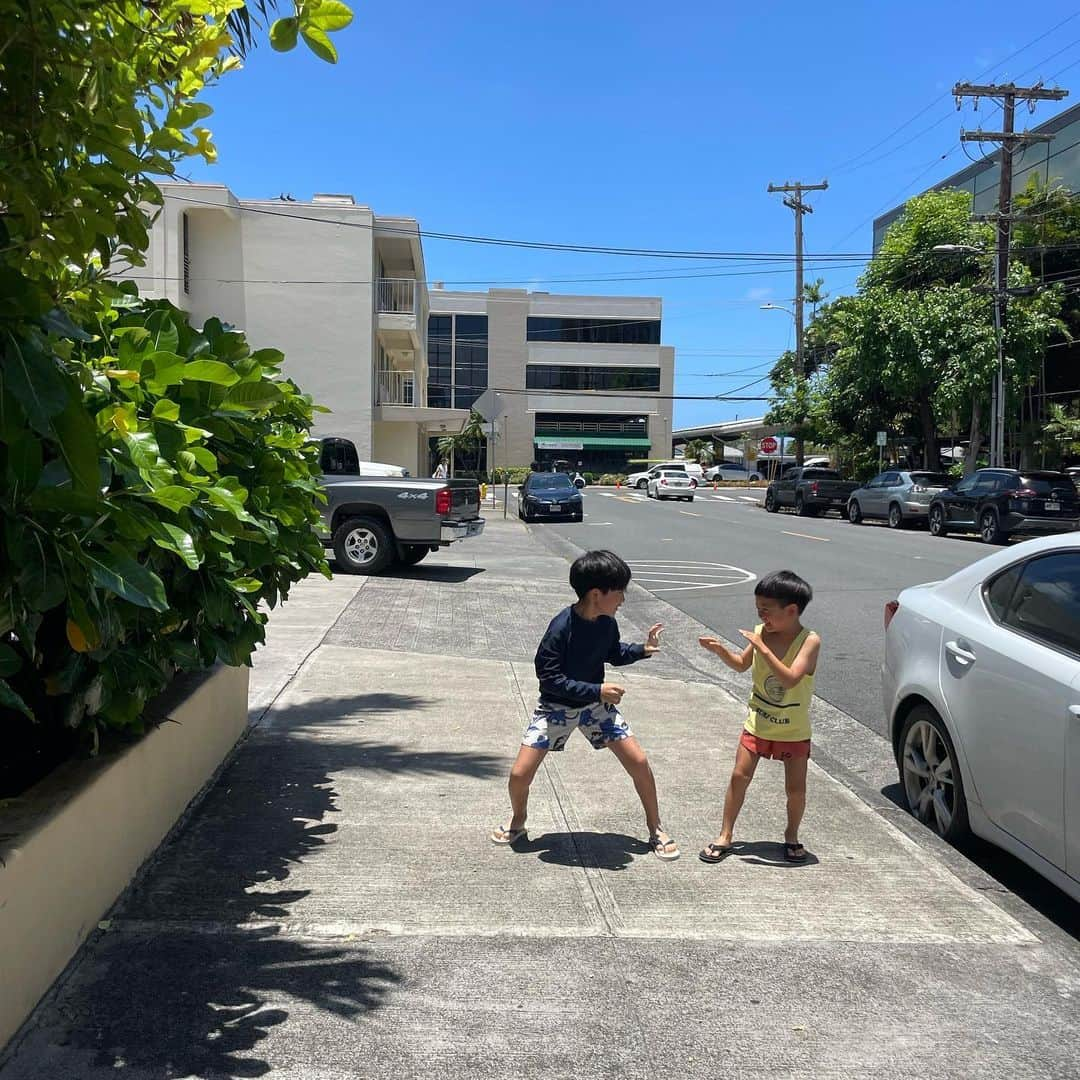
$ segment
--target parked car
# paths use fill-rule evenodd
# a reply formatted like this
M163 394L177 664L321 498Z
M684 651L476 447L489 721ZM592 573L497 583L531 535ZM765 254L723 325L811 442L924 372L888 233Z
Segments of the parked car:
M325 545L333 549L339 569L354 574L376 574L397 563L414 566L430 552L482 533L485 523L479 515L479 486L476 480L394 477L341 473L323 474L322 483L327 502L321 508L323 520L322 538ZM336 455L342 448L333 447Z
M1047 536L990 555L942 581L906 589L886 607L885 659L882 669L884 704L902 788L910 811L947 841L956 842L969 831L1008 850L1080 901L1080 536Z
M766 491L765 506L767 511L774 513L784 506L792 506L800 516L814 516L831 509L844 513L850 496L859 485L854 481L844 480L837 471L823 468L802 467L790 470L779 479L770 483Z
M818 456L804 458L803 468L831 468L831 462L829 458L825 456ZM785 475L791 470L799 467L796 461L789 461L782 464L781 469L781 475Z
M694 498L694 485L691 477L684 471L677 469L661 469L656 476L650 478L647 485L647 497L660 500L675 499L682 499L693 502Z
M542 518L567 517L576 521L583 521L583 497L568 475L561 473L532 473L519 488L518 515L522 520L529 522Z
M890 527L897 529L912 521L926 522L929 504L934 494L949 487L953 481L947 474L921 471L894 470L880 474L852 493L847 506L847 518L853 524L859 524L864 518L882 518L887 520Z
M935 536L944 536L951 531L978 531L985 543L1004 543L1011 535L1065 532L1075 530L1080 522L1080 503L1073 480L1064 473L988 468L979 470L933 497L928 512L930 532Z
M682 462L676 463L665 463L654 466L647 470L632 473L627 476L627 486L642 490L646 489L650 480L658 476L663 469L682 471L686 474L686 468ZM696 480L693 486L696 486Z
M762 478L762 474L755 469L750 469L742 465L731 462L724 462L710 467L704 471L704 479L710 482L715 480L724 481L740 481L759 482Z

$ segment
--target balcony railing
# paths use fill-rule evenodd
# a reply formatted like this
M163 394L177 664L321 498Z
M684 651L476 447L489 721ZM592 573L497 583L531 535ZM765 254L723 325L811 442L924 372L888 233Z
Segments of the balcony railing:
M575 434L580 433L633 434L645 436L647 432L644 425L638 424L618 422L557 421L537 421L535 427L536 434Z
M377 311L381 314L396 314L417 315L417 293L415 280L406 278L379 278L377 284Z
M383 370L378 372L378 403L384 405L405 405L412 406L417 404L415 393L415 374L410 372L391 370Z

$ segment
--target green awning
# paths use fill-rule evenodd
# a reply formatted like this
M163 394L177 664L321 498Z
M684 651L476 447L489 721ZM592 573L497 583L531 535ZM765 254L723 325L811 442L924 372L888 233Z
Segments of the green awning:
M612 449L647 447L651 445L651 439L635 436L621 437L617 435L591 436L555 436L535 435L535 443L538 448L545 449L607 448Z

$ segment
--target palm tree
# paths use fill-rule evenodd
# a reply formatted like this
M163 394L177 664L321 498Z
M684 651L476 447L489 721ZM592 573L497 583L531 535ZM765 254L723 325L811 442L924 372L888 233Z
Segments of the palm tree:
M809 303L812 307L811 322L815 319L818 306L826 300L830 295L824 291L824 278L817 278L813 283L805 283L803 287L803 299L805 303Z
M453 476L455 456L459 453L464 454L470 451L474 452L474 471L479 472L480 448L486 439L485 420L476 410L471 410L469 417L459 432L440 438L437 444L439 455L450 462L450 471Z
M702 463L703 458L712 458L712 449L708 441L704 439L697 438L689 441L685 444L684 451L684 456L685 460L698 463Z

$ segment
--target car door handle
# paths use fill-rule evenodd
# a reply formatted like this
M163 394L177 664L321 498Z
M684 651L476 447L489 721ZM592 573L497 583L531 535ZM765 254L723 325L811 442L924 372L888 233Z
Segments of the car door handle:
M946 650L959 661L963 665L967 666L975 663L977 655L965 648L957 641L947 641L945 645Z

